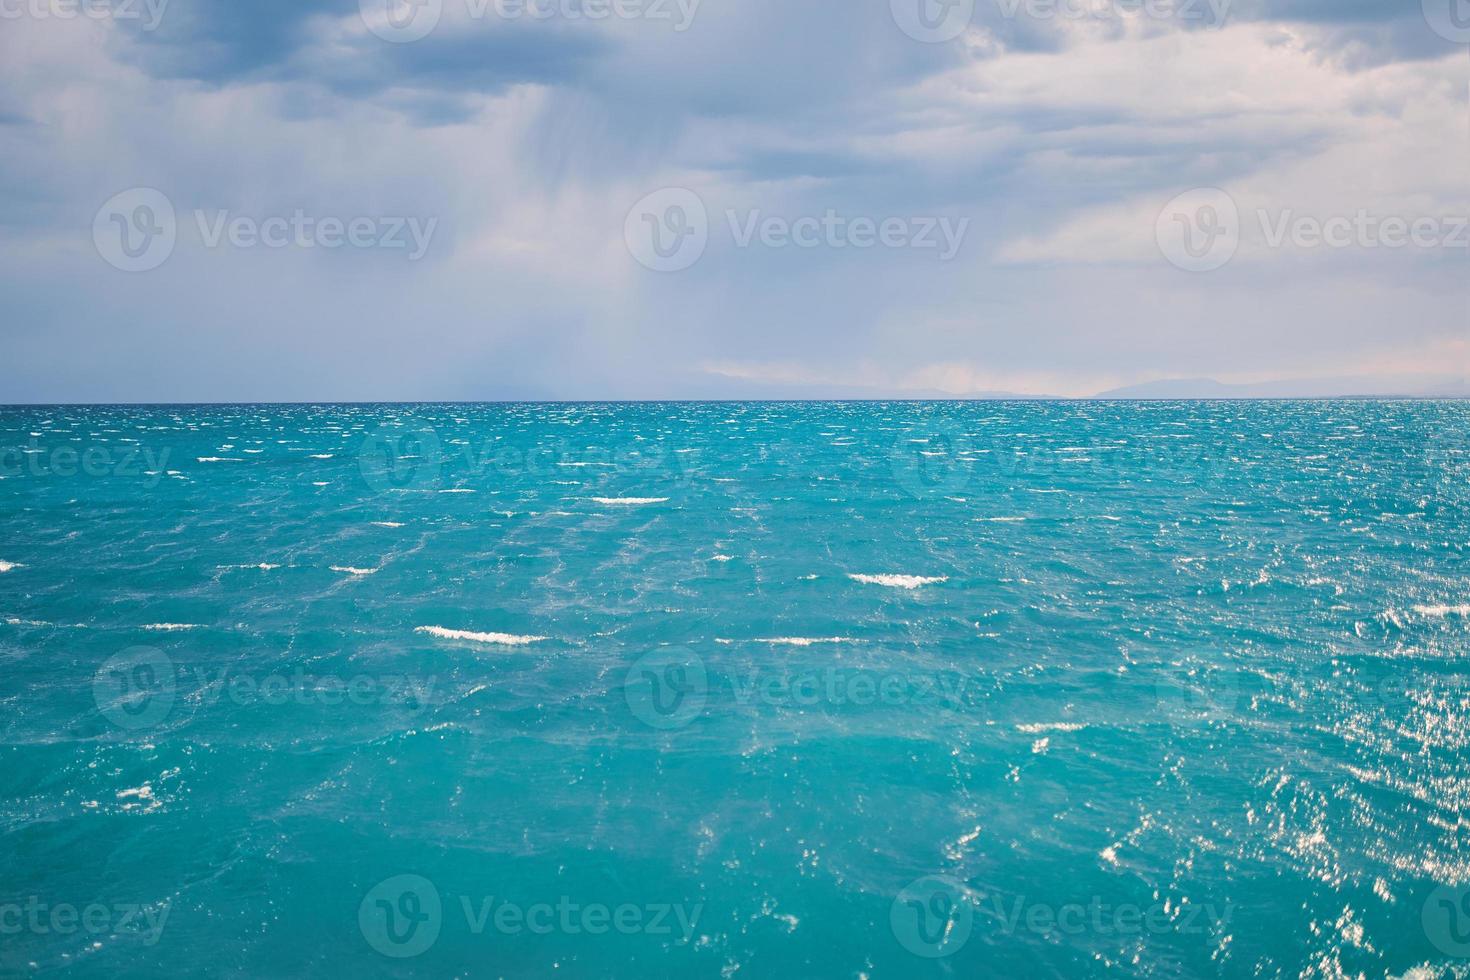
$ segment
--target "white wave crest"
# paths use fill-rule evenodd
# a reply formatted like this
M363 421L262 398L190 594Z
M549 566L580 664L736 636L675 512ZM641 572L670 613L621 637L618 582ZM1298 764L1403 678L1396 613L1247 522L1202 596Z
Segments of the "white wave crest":
M548 637L510 634L491 632L478 632L450 629L439 626L420 626L415 628L415 633L421 633L443 639L460 640L488 644L511 646L519 646L544 641Z
M166 632L183 631L202 628L199 624L169 623L145 624L142 629L149 631L157 631Z
M948 581L948 576L929 577L901 574L878 574L874 575L849 573L848 578L861 583L913 590L925 585Z
M756 638L744 642L803 647L808 647L819 644L852 643L858 641L845 637L829 637L821 638L799 637L777 637L773 638ZM721 644L728 645L740 642L732 639L717 638L716 642Z
M1413 607L1414 611L1420 615L1443 618L1452 615L1470 617L1470 604L1452 605L1417 605Z
M375 574L381 569L375 568L367 569L348 566L331 566L330 570L355 576L365 576Z
M663 497L651 497L647 498L629 497L610 498L606 497L592 497L591 500L599 504L608 505L621 505L628 506L653 504L666 502L671 498Z

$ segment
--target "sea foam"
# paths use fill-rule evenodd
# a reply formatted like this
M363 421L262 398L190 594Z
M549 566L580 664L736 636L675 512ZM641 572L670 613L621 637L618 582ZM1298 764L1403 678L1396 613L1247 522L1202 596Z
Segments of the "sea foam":
M458 640L497 645L518 646L544 641L548 637L540 636L519 635L493 632L477 632L451 629L439 626L419 626L413 631L443 639Z
M1421 615L1435 617L1446 617L1452 615L1470 617L1470 604L1452 605L1417 605L1413 607L1415 612Z
M803 647L808 647L819 644L850 643L857 641L846 637L825 637L821 638L801 637L777 637L773 638L756 638L744 642ZM725 645L733 644L739 641L717 637L716 642Z
M929 577L901 574L878 574L874 575L849 573L848 578L861 583L913 590L925 585L944 582L948 580L948 576Z

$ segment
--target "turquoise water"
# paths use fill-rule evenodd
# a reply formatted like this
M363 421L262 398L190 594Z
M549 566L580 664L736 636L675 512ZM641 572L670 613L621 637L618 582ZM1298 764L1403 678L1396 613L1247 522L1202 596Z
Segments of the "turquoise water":
M0 409L0 835L0 973L63 975L732 977L1465 975L1470 959L1470 709L1465 660L1470 628L1470 404L1445 402L137 406Z

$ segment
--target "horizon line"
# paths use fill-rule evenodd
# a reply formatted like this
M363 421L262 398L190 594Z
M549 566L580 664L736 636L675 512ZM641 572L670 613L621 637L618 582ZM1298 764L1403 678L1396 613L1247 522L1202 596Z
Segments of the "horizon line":
M1011 396L993 397L797 398L661 398L623 399L490 399L370 400L156 401L0 402L0 410L30 408L189 407L328 406L423 405L648 405L671 404L815 404L964 403L968 404L1043 403L1111 403L1182 402L1186 403L1247 402L1455 402L1470 401L1470 395L1390 395L1383 395L1166 397L1162 396Z

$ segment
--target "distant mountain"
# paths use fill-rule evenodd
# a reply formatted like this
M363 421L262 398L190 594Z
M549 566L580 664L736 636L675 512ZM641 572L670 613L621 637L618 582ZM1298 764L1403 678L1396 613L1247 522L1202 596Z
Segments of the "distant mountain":
M1296 398L1470 398L1470 381L1418 376L1400 377L1389 376L1298 379L1243 384L1225 383L1209 378L1167 379L1113 389L1093 396L1100 399L1217 399Z
M1056 396L997 391L982 391L959 394L931 389L896 389L865 386L759 380L711 375L700 376L697 383L688 385L688 394L675 397L690 397L699 399L820 401L831 400L897 401L910 400L939 401L958 400L1047 400Z

